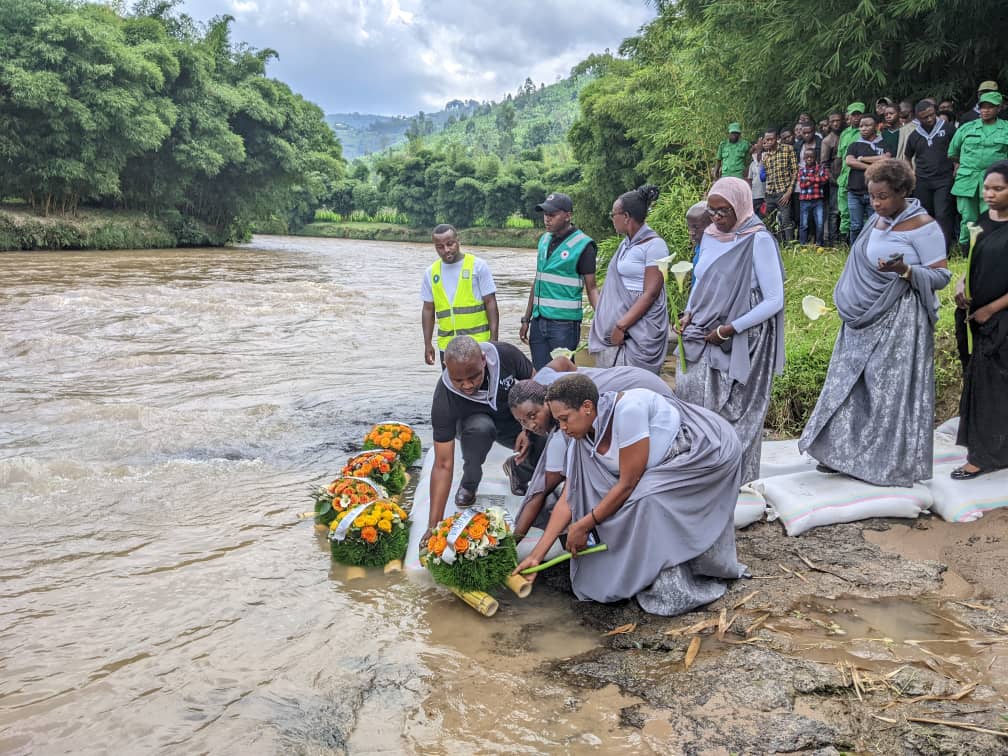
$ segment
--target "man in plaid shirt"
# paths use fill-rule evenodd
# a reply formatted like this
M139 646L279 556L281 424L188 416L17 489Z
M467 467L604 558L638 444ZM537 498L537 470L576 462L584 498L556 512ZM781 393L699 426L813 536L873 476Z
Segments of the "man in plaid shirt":
M815 224L816 245L822 246L823 242L825 204L824 199L824 189L830 178L828 166L819 163L817 151L814 146L807 146L803 153L803 164L798 173L799 201L799 243L807 244L809 219L812 218Z
M768 129L764 136L763 164L766 172L765 193L767 215L775 208L778 213L779 225L785 241L791 241L793 237L793 210L792 195L798 172L798 167L794 150L791 146L779 144L779 132L775 129Z

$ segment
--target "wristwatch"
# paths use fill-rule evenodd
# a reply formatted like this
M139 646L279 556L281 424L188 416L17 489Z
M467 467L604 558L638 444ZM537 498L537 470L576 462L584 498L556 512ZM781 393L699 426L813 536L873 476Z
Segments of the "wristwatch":
M520 320L521 324L526 324L530 323L531 318L529 317L525 317L523 316Z

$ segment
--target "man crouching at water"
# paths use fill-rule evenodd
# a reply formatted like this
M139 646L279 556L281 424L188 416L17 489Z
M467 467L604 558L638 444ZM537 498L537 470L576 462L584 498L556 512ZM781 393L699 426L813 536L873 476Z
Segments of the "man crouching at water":
M545 438L527 435L509 410L508 394L516 382L533 376L532 364L519 349L504 342L478 342L468 336L457 336L449 342L445 351L446 367L434 391L431 414L435 457L430 479L430 503L429 528L433 528L443 517L454 471L454 446L456 437L460 440L463 463L462 477L455 498L455 506L463 508L473 505L482 475L482 467L493 444L497 442L517 452L505 465L513 494L522 495L542 452Z

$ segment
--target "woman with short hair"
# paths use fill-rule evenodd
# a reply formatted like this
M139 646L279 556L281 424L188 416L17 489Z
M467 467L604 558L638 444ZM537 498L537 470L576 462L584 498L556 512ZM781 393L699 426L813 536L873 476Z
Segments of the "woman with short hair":
M842 321L820 397L800 439L798 448L818 460L821 473L841 472L874 485L909 487L932 476L934 408L934 332L939 302L936 293L950 282L942 229L911 194L915 177L907 162L888 158L867 168L867 188L875 215L856 238L834 291L834 301Z
M659 195L658 187L646 185L621 195L614 202L610 213L614 230L624 237L606 270L606 275L589 333L588 347L597 367L611 367L617 365L632 365L659 373L664 363L668 345L669 321L663 276L656 261L669 255L666 243L646 222L648 211Z
M546 401L561 430L571 439L566 462L566 485L542 537L515 572L540 563L556 539L567 530L566 546L575 556L589 544L589 533L608 547L606 551L569 562L572 588L579 599L606 603L634 597L646 612L668 616L687 612L717 599L727 590L724 580L742 577L747 569L737 561L733 518L739 485L741 450L737 436L728 424L712 412L645 389L600 393L589 377L575 374L562 377L547 388Z
M509 392L508 402L513 416L527 433L546 437L545 448L532 475L521 508L517 514L515 532L518 537L523 537L531 527L545 528L552 510L553 494L565 477L564 470L568 439L559 429L546 404L546 391L548 386L565 376L577 373L591 378L601 392L646 388L666 398L673 397L672 389L658 376L644 369L631 366L604 368L577 367L569 358L559 357L550 362L529 379L518 381Z

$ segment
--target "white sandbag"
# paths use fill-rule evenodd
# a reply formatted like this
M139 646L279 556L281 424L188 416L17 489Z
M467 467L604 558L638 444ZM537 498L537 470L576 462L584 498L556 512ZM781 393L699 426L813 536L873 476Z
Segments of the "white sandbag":
M512 516L516 515L524 498L511 494L509 481L503 471L503 462L514 453L499 444L494 444L483 466L483 477L478 490L476 500L479 505L504 507ZM429 488L435 450L429 449L424 457L419 479L410 513L411 527L409 544L404 565L405 570L424 570L419 560L419 542L427 528L430 509ZM454 498L461 478L462 464L460 444L455 443L454 475L444 513L445 517L455 513ZM529 534L519 546L519 556L523 559L535 544L541 532L530 528ZM562 553L562 549L557 542L551 549L546 558L552 558Z
M933 463L935 470L935 475L937 475L937 468L947 466L956 467L966 463L967 459L967 448L955 445L954 438L950 441L948 436L940 434L936 432L934 437L933 452Z
M959 417L957 416L946 421L937 427L935 431L936 437L941 436L948 443L955 444L958 431L959 421Z
M783 475L814 470L817 460L799 452L796 439L773 441L764 441L761 446L760 479Z
M826 475L815 471L768 478L754 482L753 487L762 493L772 513L770 519L780 519L789 535L796 536L814 527L855 521L876 517L896 517L915 518L931 506L933 499L929 489L919 483L911 488L874 486L839 474Z
M745 485L740 490L734 513L734 528L740 529L762 519L767 509L766 502L762 494L750 485Z
M933 479L925 482L932 494L933 500L931 511L949 522L970 522L981 518L985 511L1008 506L1008 469L980 476L971 480L961 481L951 480L950 472L961 463L936 466Z

